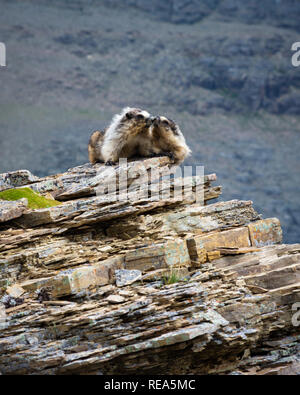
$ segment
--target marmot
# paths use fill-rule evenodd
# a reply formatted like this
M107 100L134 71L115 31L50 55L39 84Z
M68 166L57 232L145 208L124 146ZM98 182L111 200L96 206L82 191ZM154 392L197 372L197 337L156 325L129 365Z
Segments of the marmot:
M178 125L173 121L163 116L158 116L152 121L152 125L150 129L152 144L152 151L156 154L166 155L170 157L174 164L179 164L183 162L186 157L190 155L192 151L190 149L187 145L184 137Z
M104 137L104 132L97 130L95 131L94 131L90 137L88 148L89 159L92 164L93 164L99 161L103 161L101 154L101 148Z
M136 156L148 157L153 155L150 131L149 129L153 120L149 113L138 108L125 107L121 113L114 116L112 122L104 132L96 131L91 135L88 149L90 162L93 164L99 161L105 162L107 164L114 164L121 158L130 158Z

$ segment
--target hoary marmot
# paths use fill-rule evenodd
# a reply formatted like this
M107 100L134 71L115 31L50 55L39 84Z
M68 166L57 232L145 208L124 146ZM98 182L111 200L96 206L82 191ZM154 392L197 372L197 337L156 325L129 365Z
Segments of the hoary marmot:
M150 131L150 127L153 119L148 112L137 108L125 107L121 113L114 116L112 122L104 132L96 131L91 135L88 149L90 162L93 164L99 161L105 162L107 164L114 164L121 158L130 158L136 156L148 157L153 155Z
M156 154L166 155L170 157L174 164L179 164L183 162L185 158L191 154L191 150L187 145L184 137L178 125L173 121L163 116L158 116L152 121L152 125L150 129L152 144L152 151Z

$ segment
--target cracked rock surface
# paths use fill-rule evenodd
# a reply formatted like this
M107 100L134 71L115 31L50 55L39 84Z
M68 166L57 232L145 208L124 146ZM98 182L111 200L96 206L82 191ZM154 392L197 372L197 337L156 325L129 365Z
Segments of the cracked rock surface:
M174 179L168 198L164 195L169 164L168 158L155 158L128 162L129 185L127 189L118 188L117 195L122 197L127 192L131 199L113 202L109 190L95 196L95 189L99 183L109 185L111 174L100 166L83 165L62 174L41 179L31 179L25 185L43 194L49 194L64 203L58 206L40 210L30 210L25 207L18 217L3 217L0 228L0 373L5 374L151 374L300 374L300 359L299 318L295 306L300 300L300 244L282 245L282 232L278 218L263 219L253 208L251 201L213 201L221 192L221 188L212 185L217 175L207 175L202 178L192 178L188 195L180 197L174 195ZM151 200L151 196L139 193L148 186L148 177L139 178L135 173L145 167L147 175L153 168L160 169L165 177L157 185L157 191L164 196L161 200ZM198 194L204 195L204 202L198 203Z

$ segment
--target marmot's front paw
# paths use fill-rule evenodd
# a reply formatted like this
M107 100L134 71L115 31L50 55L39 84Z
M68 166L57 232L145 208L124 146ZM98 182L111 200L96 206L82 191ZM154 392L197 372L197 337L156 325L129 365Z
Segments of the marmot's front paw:
M154 157L160 157L164 155L161 153L151 153L150 157L156 158Z
M110 160L109 160L105 162L105 166L112 166L116 164L116 163Z
M174 164L175 162L175 157L173 153L174 152L166 152L166 157L167 155Z

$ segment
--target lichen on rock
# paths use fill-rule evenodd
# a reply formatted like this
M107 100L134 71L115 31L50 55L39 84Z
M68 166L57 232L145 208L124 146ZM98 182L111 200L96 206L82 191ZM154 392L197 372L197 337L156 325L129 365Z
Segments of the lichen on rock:
M22 199L27 199L29 209L36 209L53 207L61 204L61 202L51 199L45 197L34 191L29 187L25 187L23 188L7 189L0 192L0 200L11 201L16 201Z

